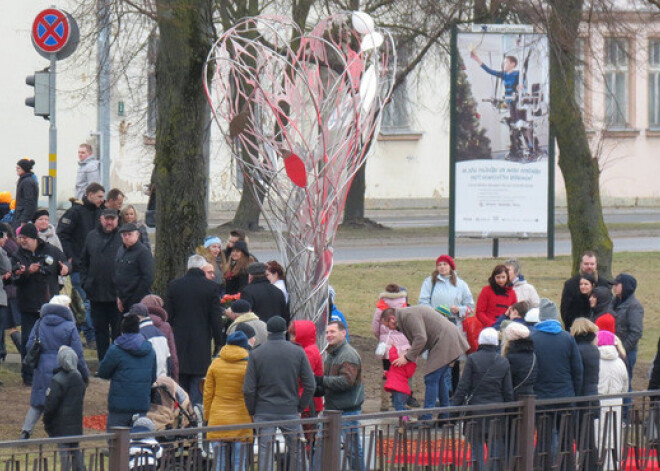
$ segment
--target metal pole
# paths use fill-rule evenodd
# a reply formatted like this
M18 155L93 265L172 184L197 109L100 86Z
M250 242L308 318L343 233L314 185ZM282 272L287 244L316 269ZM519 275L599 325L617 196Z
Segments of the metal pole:
M494 238L492 242L492 257L494 258L498 258L499 256L499 238Z
M57 61L56 54L50 54L49 95L49 118L50 122L49 129L49 172L48 174L52 181L52 192L49 198L49 216L52 222L57 220L57 138L56 115L56 69Z
M98 62L98 78L97 121L99 138L98 149L98 157L101 162L101 169L102 183L107 192L110 188L110 23L109 19L110 9L109 0L97 0L97 6L98 48L97 58Z
M456 177L455 173L457 138L456 108L457 104L456 91L456 87L458 75L458 58L457 35L457 26L454 24L451 29L450 48L451 53L450 58L450 152L449 175L449 199L448 244L448 252L450 256L455 257L455 248L456 192Z
M547 245L547 257L549 260L553 260L555 256L555 187L555 141L554 134L551 129L549 138L548 161L548 210Z

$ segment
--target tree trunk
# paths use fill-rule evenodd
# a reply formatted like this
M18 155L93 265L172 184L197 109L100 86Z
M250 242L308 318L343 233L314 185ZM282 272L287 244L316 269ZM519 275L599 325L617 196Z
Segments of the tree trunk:
M233 228L240 228L246 230L255 231L259 229L259 220L261 212L260 204L255 197L254 190L248 186L252 184L245 178L240 200L233 218L232 222L230 223Z
M598 272L611 279L611 270L613 245L604 222L599 189L599 178L600 172L597 158L592 157L580 110L575 100L575 45L578 39L578 28L582 15L583 0L558 0L551 2L552 10L548 32L550 44L551 109L550 120L556 136L560 153L558 162L564 178L567 198L568 222L572 245L572 272L577 273L581 254L589 249L597 253L598 259Z
M344 214L343 225L360 224L364 224L365 214L365 201L366 179L366 162L364 162L356 174L352 182L348 193L344 210Z
M158 4L158 21L160 41L156 64L157 97L159 111L158 115L156 143L155 174L157 205L156 277L153 290L164 295L168 282L184 273L186 260L203 239L207 225L206 203L207 193L207 177L204 156L204 141L208 131L209 111L204 91L200 82L207 53L210 48L210 0L161 0Z

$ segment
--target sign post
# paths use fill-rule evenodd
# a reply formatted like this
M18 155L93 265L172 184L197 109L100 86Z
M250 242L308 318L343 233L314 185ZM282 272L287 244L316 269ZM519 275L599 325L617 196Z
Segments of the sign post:
M57 61L66 58L76 49L79 38L77 23L69 14L56 8L49 8L38 13L33 22L31 38L33 45L38 53L50 60L49 73L49 167L48 179L50 184L49 205L50 220L55 220L57 216L57 136L56 113L56 83Z

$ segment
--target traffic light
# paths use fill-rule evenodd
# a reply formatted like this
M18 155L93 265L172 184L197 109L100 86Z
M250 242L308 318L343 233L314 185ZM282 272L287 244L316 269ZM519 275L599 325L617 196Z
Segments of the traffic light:
M41 71L36 71L34 75L27 76L25 81L27 85L34 87L34 97L25 98L25 105L34 108L34 114L48 120L50 113L50 73L48 67Z

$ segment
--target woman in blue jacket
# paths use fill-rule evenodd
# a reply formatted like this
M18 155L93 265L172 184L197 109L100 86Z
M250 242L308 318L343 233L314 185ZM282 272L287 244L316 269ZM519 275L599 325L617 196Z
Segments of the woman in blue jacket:
M53 376L53 372L58 366L57 356L60 346L65 345L71 347L75 352L78 358L78 368L85 382L88 382L89 372L84 359L82 345L71 310L65 305L51 303L42 305L39 319L30 334L27 346L28 352L38 336L42 349L38 365L34 372L30 402L30 408L27 413L21 434L21 439L29 439L32 432L44 409L46 397L46 392ZM65 296L56 296L54 300L65 303L71 300Z
M98 377L111 380L108 396L108 412L107 428L132 425L132 418L134 414L146 415L150 407L151 387L156 380L156 356L151 344L140 332L138 315L130 314L123 318L121 325L121 334L109 349L99 366Z

